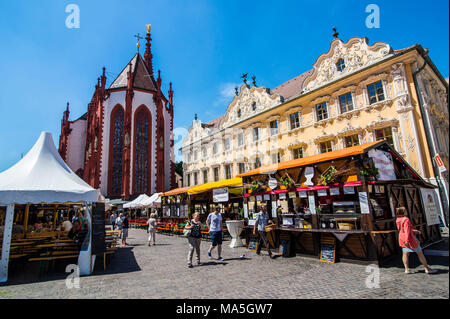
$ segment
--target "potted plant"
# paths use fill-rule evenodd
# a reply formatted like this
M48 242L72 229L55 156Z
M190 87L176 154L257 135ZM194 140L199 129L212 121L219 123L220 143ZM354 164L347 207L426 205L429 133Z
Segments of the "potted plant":
M287 176L284 176L280 178L280 182L283 184L280 186L280 189L288 189L292 187L293 185L293 183L291 179Z

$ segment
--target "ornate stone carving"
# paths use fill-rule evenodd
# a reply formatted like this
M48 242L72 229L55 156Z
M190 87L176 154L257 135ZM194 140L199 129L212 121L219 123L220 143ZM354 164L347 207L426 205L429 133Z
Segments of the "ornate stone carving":
M342 77L375 63L385 58L391 54L392 50L388 44L379 42L369 46L367 38L361 38L355 37L350 39L347 43L344 43L338 38L332 41L328 53L322 54L314 64L314 71L304 82L304 92L309 91ZM341 71L338 70L336 64L339 59L343 59L346 67Z

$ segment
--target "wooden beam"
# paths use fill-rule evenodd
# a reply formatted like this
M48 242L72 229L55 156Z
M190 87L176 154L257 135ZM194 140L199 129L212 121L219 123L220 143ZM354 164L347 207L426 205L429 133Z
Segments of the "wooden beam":
M25 208L24 225L23 224L24 228L23 231L25 238L26 236L28 226L29 214L29 209L30 205L31 204L27 203Z

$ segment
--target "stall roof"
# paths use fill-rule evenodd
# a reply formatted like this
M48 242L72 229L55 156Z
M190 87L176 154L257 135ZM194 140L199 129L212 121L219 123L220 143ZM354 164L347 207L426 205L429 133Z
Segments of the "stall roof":
M99 201L99 191L93 188L75 174L63 160L60 156L54 144L51 133L46 132L42 132L37 141L28 153L18 162L13 166L0 174L0 203L5 204L22 204L31 203L35 204L44 203L93 202Z
M196 186L187 186L189 187L184 187L171 190L160 194L159 196L169 196L176 195L184 193L187 193L187 191Z
M195 186L187 191L189 195L197 193L205 192L213 189L225 187L238 187L243 185L242 178L238 177L236 178L235 178L219 181L206 183L198 186Z
M330 161L335 159L348 157L365 153L368 150L376 146L381 145L385 143L385 141L377 141L369 143L325 153L311 156L294 160L287 161L258 168L244 173L236 175L239 177L242 177L255 175L262 174L279 170L309 165L322 162Z

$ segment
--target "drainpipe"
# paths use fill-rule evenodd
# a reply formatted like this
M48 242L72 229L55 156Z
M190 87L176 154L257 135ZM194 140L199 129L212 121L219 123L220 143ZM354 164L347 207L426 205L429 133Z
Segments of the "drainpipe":
M448 217L446 213L449 209L448 202L445 190L445 187L442 182L441 177L440 171L436 164L433 155L437 153L432 146L432 142L431 129L429 125L429 120L428 115L425 111L423 104L422 97L418 89L418 83L416 75L422 71L426 66L428 62L427 58L428 50L426 49L423 55L424 60L424 64L417 70L412 72L416 93L418 97L419 104L419 108L422 116L425 120L423 121L428 147L429 153L430 153L434 174L437 182L442 203L442 206L444 214L444 223L448 228Z

